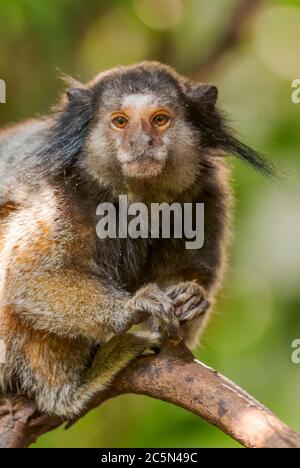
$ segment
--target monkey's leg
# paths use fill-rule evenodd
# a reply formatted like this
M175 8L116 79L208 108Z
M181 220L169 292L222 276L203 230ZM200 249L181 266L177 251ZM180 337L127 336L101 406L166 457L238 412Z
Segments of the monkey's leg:
M81 412L94 395L106 389L117 374L124 368L135 358L141 355L147 351L160 346L163 341L158 334L142 333L127 333L122 335L116 336L102 346L97 352L95 356L91 367L86 373L83 384L69 398L60 402L54 410L56 414L60 414L66 417L72 417Z

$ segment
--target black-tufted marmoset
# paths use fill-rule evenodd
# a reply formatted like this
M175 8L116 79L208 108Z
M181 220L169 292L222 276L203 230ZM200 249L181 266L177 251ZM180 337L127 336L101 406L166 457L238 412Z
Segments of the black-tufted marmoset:
M231 210L231 198L225 154L233 154L245 160L266 175L273 174L272 165L256 152L236 139L228 129L222 115L216 108L217 90L215 86L193 83L168 67L152 61L128 67L119 67L100 74L86 86L73 81L59 103L48 116L2 130L0 134L0 337L6 345L6 364L0 364L0 393L22 393L35 400L40 410L70 418L81 411L94 393L105 388L117 373L134 358L150 349L157 349L169 338L182 338L190 348L195 345L205 324L224 275ZM109 202L118 207L119 194L127 195L129 202L205 203L205 242L201 249L187 250L183 239L120 238L100 239L96 233L96 209L100 202ZM142 332L128 332L131 326L146 323Z

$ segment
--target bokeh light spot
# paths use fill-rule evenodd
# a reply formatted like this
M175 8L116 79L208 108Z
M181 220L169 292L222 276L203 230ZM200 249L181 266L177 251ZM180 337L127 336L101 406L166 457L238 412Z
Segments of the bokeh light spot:
M102 70L123 64L124 65L133 63L144 59L150 54L150 45L147 37L141 27L138 21L134 21L126 12L124 8L118 8L103 17L96 18L90 27L82 43L80 57L82 68L89 77L97 73Z
M289 6L273 6L265 9L258 15L254 24L254 41L257 53L259 57L268 68L273 72L285 79L291 79L300 77L300 8Z
M230 281L230 285L226 293L226 299L224 298L217 308L221 312L212 325L209 347L219 352L234 352L245 349L250 348L260 339L261 339L269 328L272 321L273 309L273 299L272 292L269 285L264 278L259 272L249 268L243 267L236 269ZM228 328L228 322L235 325Z
M134 4L136 12L138 16L145 24L153 29L162 30L171 29L175 27L180 21L182 17L183 13L183 8L181 0L135 0Z

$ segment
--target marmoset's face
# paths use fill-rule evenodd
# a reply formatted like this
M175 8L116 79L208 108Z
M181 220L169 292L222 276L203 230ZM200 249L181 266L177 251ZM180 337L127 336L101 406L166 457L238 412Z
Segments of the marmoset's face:
M145 94L134 94L126 97L121 102L119 107L110 112L106 113L105 118L110 128L110 140L114 141L117 152L117 157L120 164L125 175L129 177L149 177L154 176L161 172L166 163L169 151L172 145L174 127L176 124L176 114L174 109L166 105L160 104L159 100L153 96Z
M195 181L199 167L199 137L195 129L187 119L185 103L177 88L168 82L164 83L160 78L146 73L140 78L138 74L133 77L125 74L118 80L110 80L101 91L96 117L88 141L88 148L89 168L98 179L104 183L110 178L122 178L130 184L135 182L151 184L157 186L162 184L169 190L179 192L184 190Z

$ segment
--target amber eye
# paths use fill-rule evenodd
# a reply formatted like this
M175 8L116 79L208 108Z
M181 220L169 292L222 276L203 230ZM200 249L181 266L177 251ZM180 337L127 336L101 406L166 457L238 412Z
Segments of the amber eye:
M167 113L159 112L153 116L152 121L156 126L161 127L166 126L170 121L170 117Z
M125 128L128 123L128 119L123 115L117 115L112 118L112 124L116 127L120 129L121 129Z

